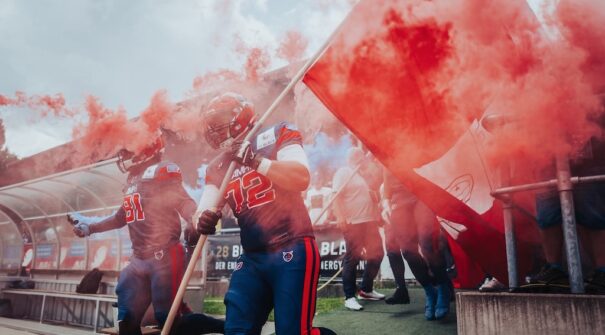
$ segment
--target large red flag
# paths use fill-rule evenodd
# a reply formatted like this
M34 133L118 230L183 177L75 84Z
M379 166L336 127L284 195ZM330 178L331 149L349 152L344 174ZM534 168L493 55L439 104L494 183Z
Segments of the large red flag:
M494 42L498 47L513 50L516 36L509 30L532 26L530 21L502 22L506 17L518 19L520 12L528 17L526 4L513 1L492 1L505 4L503 17L493 16L489 32L483 31L486 19L480 16L469 19L463 10L482 9L483 1L429 1L374 0L359 2L330 47L305 76L304 82L336 117L340 119L372 152L390 170L435 212L451 237L462 286L476 285L486 271L502 281L507 281L506 258L501 209L489 194L496 182L493 166L487 163L480 146L488 142L489 135L476 120L482 116L497 89L487 76L479 83L471 81L496 70L483 63L476 51ZM520 255L528 254L529 246L525 229L532 226L529 217L517 214L516 218L524 232L518 246ZM529 257L521 257L519 273L524 275L530 266ZM479 68L475 69L464 59L474 59ZM494 63L506 59L495 57Z

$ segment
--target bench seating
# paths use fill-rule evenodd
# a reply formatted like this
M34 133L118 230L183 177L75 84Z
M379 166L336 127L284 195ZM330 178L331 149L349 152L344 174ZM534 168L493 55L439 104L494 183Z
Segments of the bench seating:
M113 303L117 302L117 296L104 294L82 294L74 292L64 292L35 289L4 289L1 293L12 295L38 296L42 297L42 301L40 311L40 323L43 323L44 319L46 301L48 297L63 299L73 299L89 301L95 304L95 310L93 327L93 331L96 332L98 328L99 316L102 315L108 321L108 317L101 312L99 307L101 302ZM71 310L67 304L62 304L72 316L76 319L78 318L72 309Z

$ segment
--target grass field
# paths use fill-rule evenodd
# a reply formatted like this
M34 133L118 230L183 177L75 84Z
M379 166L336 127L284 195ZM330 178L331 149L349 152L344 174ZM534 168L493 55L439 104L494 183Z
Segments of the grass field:
M424 296L422 290L417 288L411 288L410 293L412 303L408 305L388 305L381 301L359 301L364 307L363 311L355 312L344 309L343 298L319 298L317 302L317 314L313 325L327 327L341 335L363 335L367 334L376 335L407 334L423 334L439 335L456 334L456 327L455 304L451 304L451 313L446 319L438 321L425 321L424 316ZM222 297L208 297L205 302L205 312L210 314L225 315L225 307L222 301ZM393 290L379 290L386 294L391 294ZM273 312L269 319L273 322Z
M344 304L342 298L319 298L317 302L316 309L316 313L317 315L337 310ZM225 306L223 303L222 297L207 297L204 303L204 312L208 314L217 315L225 315ZM274 321L274 316L272 311L269 317L269 321Z

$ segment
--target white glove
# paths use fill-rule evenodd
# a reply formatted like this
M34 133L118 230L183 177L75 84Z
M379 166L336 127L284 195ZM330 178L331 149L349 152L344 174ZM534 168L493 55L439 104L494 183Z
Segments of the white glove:
M83 223L79 223L73 227L73 233L79 237L85 237L90 235L90 226L87 224Z
M67 215L67 219L70 224L73 225L73 231L76 236L81 237L85 237L90 235L90 229L91 219L82 215L78 213L70 213Z

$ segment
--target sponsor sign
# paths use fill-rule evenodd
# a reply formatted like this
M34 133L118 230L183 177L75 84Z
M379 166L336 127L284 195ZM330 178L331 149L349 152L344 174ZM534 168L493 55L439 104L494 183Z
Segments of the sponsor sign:
M243 254L243 249L240 243L240 238L238 234L232 234L230 235L224 235L210 236L207 241L207 278L212 279L229 278L232 272L238 269L239 256ZM320 277L324 279L331 277L342 267L344 254L346 251L346 244L339 228L328 226L315 231L316 240L319 250L321 260L320 263ZM358 278L360 278L366 263L361 261L357 269L358 273ZM286 262L290 258L288 253L284 253L281 258Z

